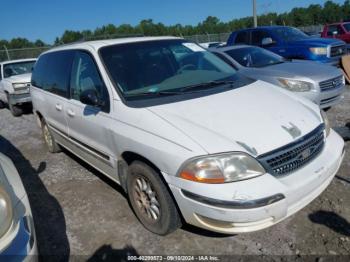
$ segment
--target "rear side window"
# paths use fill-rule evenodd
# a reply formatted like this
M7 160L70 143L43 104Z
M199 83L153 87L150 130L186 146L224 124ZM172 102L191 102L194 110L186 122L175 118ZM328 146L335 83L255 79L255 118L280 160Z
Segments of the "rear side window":
M343 34L343 30L340 25L332 25L328 27L327 35L329 36L333 36L334 34L337 35Z
M74 56L74 51L59 51L42 55L37 62L34 68L32 75L32 85L36 87L63 97L68 97L68 92L70 76L71 67Z
M260 30L257 30L252 32L252 45L259 46L263 45L262 44L262 40L265 38L272 38L270 34L268 32Z
M248 37L249 35L247 31L241 31L243 32L239 32L236 37L235 42L235 44L249 44L249 40Z

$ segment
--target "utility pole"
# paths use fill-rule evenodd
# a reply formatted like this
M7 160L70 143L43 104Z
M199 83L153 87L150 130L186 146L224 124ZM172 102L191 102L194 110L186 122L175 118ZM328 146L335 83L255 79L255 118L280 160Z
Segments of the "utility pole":
M10 56L7 48L5 44L4 46L3 46L7 55L8 60L10 60Z
M255 29L257 26L257 20L256 5L256 0L253 0L253 11L254 25Z

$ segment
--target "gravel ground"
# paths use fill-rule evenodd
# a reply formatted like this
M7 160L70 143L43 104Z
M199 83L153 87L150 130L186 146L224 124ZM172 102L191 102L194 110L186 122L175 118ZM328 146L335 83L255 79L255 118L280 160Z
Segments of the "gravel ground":
M308 206L295 215L272 227L258 232L231 236L212 233L188 226L178 230L167 237L159 237L145 230L137 220L129 207L128 203L120 188L83 162L67 152L56 154L49 154L41 137L41 133L32 114L27 114L19 118L13 118L6 108L0 111L0 151L10 156L19 170L29 197L33 212L40 255L50 255L52 259L66 260L70 257L86 260L95 254L100 258L129 254L156 255L174 254L193 255L273 255L280 256L293 255L297 257L304 255L311 255L315 258L332 255L350 255L350 173L350 154L346 154L344 161L336 177L326 191ZM348 88L343 102L327 112L333 127L341 127L350 121L350 92ZM346 147L349 152L349 142Z

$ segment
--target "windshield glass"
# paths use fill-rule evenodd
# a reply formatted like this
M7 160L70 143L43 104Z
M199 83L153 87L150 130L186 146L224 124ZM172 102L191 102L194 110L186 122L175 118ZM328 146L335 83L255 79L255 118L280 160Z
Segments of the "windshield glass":
M300 30L292 27L282 27L274 29L274 33L281 39L288 42L291 41L303 40L304 39L310 38L310 36L309 36Z
M245 67L264 67L276 64L283 63L285 60L281 57L278 55L264 49L257 47L246 47L242 48L237 48L226 51L224 52L227 54L231 57L241 65Z
M33 72L32 71L32 69L36 61L34 60L35 61L18 62L14 63L4 64L3 69L4 74L4 78L7 78L12 76L24 74Z
M347 23L343 24L343 25L347 32L350 32L350 23Z
M123 44L104 47L100 50L100 54L108 72L117 88L119 89L126 100L130 99L134 99L138 97L143 99L153 97L157 95L171 95L175 93L198 92L203 89L214 88L220 86L217 81L227 82L237 80L238 76L233 68L211 53L196 44L188 42L184 40L158 40L152 41Z

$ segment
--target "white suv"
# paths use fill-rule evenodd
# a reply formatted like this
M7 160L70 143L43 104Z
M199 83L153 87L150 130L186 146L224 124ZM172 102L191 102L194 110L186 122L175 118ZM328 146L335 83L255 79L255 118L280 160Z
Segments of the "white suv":
M210 230L229 234L263 229L284 219L308 204L326 188L338 170L344 155L344 142L329 126L326 116L315 104L273 85L241 76L230 66L198 45L179 38L167 37L143 37L80 43L56 48L41 55L33 71L31 91L34 109L50 152L58 152L62 146L77 155L122 186L138 219L150 231L162 235L169 233L185 222Z
M14 116L20 116L23 110L22 106L25 104L31 103L31 99L29 91L32 68L33 68L36 61L36 59L22 59L20 60L16 60L8 61L0 63L0 108L3 108L5 105L7 103L11 112Z

